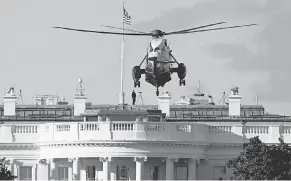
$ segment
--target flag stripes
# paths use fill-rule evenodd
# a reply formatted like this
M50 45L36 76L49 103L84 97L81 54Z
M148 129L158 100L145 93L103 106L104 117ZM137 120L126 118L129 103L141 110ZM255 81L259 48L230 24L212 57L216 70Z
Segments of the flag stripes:
M125 9L124 7L123 10L123 23L130 25L131 25L131 17Z

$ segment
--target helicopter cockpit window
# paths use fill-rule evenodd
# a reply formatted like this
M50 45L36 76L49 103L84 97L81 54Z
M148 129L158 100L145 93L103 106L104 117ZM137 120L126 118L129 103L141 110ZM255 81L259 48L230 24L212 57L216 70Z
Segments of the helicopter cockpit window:
M159 46L158 48L157 46L154 51L156 52L156 51L160 50Z

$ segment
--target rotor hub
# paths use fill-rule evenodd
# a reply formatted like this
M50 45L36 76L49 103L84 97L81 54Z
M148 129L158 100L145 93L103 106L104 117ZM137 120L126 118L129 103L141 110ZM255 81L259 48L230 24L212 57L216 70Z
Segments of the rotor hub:
M164 36L164 32L160 30L152 30L151 33L152 37L160 37Z

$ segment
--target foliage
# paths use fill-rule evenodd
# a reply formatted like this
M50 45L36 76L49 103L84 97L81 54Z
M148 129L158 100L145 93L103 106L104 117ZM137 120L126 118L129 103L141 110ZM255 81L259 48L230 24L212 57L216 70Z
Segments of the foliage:
M9 170L8 169L6 165L6 161L7 162L5 158L4 158L0 160L0 170L1 168L0 173L0 180L13 180L17 178L17 177L13 175L11 171Z
M291 158L291 147L287 144L279 137L279 144L275 145L268 145L264 143L260 140L258 136L249 139L248 143L243 143L243 150L238 157L234 158L226 162L228 168L232 168L234 176L230 179L241 180L290 180L291 178L290 164Z

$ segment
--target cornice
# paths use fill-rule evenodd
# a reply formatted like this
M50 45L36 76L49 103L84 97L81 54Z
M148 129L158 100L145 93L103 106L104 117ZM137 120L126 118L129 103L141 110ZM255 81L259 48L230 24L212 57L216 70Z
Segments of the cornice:
M0 143L0 148L31 148L52 147L115 147L129 145L148 145L157 146L178 147L190 147L211 148L240 148L242 147L242 143L219 143L197 142L193 142L161 141L77 141L73 142L67 141L55 141L53 142L29 143Z
M209 148L229 148L231 147L234 148L232 147L237 148L241 148L243 144L244 143L210 143L209 146Z
M37 145L33 143L0 143L0 148L12 148L10 147L15 148L38 148L38 145Z
M65 141L61 141L59 142L46 142L38 143L36 144L40 147L68 147L66 146L73 147L115 147L129 145L149 145L158 146L187 147L207 147L209 144L205 142L186 142L166 141L83 141L71 142Z

